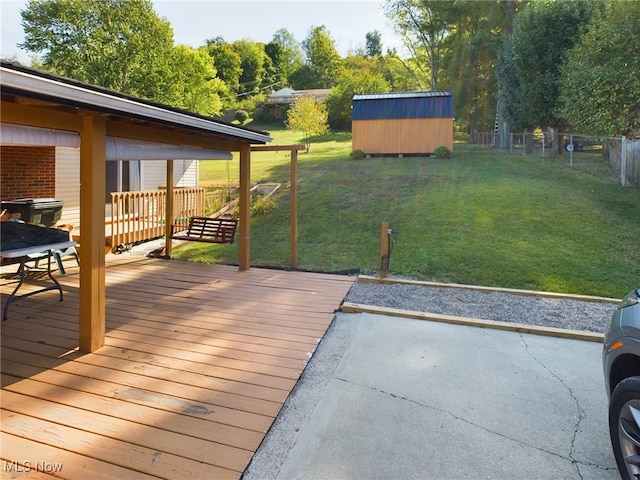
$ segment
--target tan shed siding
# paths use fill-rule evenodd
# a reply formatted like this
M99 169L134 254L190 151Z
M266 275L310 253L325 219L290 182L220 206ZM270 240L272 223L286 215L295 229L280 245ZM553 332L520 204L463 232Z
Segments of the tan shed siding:
M359 120L352 122L352 142L353 150L361 150L368 154L431 154L438 146L445 146L453 151L453 118L411 118L407 119Z
M80 207L79 149L70 147L56 147L56 190L55 197L63 201L64 203L61 219L57 224L70 224L78 226L80 219Z

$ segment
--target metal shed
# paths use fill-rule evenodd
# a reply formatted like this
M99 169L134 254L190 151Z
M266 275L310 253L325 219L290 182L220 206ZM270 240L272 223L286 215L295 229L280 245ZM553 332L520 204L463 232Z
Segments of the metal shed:
M416 92L358 95L354 96L352 103L352 150L359 150L371 155L394 155L403 156L432 154L437 147L445 146L453 152L453 99L451 93L442 91Z

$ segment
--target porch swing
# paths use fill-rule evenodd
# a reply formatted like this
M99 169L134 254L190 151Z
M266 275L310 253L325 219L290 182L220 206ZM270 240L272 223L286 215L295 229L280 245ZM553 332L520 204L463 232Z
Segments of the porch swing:
M189 241L218 244L231 244L234 242L238 221L237 219L220 216L209 217L203 216L193 216L189 218L188 228L184 231L184 225L172 225L171 230L171 238L175 240ZM229 160L227 162L227 183L230 184ZM214 214L215 215L221 214L222 210Z
M198 216L189 217L188 229L174 233L175 230L185 227L181 225L172 225L171 234L171 238L175 240L189 241L218 244L228 244L234 242L238 221L237 219L217 218Z

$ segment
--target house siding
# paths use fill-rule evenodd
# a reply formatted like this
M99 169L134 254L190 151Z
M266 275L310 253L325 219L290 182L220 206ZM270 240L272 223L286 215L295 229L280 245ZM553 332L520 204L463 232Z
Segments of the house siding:
M56 147L56 198L63 200L64 204L61 218L59 224L70 224L78 227L80 221L80 183L79 160L79 149L68 147Z
M56 179L56 168L55 147L41 146L20 146L6 145L1 147L0 156L2 160L2 168L0 186L2 200L12 200L20 198L51 198L55 197Z
M176 186L183 187L194 187L198 186L199 179L198 175L199 171L198 166L200 161L190 160L183 160L179 162L183 165L176 165L177 161L174 161L174 170L179 167L179 171L174 171L175 178L179 178ZM177 177L178 174L181 177Z
M149 161L151 162L142 162L142 190L153 190L164 189L166 186L166 166L165 162ZM179 187L196 187L198 184L198 161L192 160L174 160L174 186Z
M0 180L1 199L7 201L22 198L55 198L63 201L63 210L58 225L67 224L79 229L80 219L80 168L79 149L71 147L37 146L22 146L4 145L0 150L2 165ZM164 189L166 184L166 164L163 160L162 161L142 162L142 190L153 190ZM174 171L175 187L196 187L198 183L198 162L194 160L174 160Z

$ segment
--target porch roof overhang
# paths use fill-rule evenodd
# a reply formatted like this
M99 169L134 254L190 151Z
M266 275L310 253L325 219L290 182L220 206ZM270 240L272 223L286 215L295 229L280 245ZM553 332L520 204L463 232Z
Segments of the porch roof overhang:
M196 137L210 137L232 143L245 144L264 144L272 140L268 133L221 122L212 118L141 99L114 91L5 61L1 61L0 70L0 83L3 103L3 107L13 103L55 110L62 113L81 115L89 112L107 117L112 122L124 122L130 127L134 126L174 131L183 135L182 144L193 144ZM65 123L51 127L69 131L69 125ZM166 138L167 143L172 143Z
M80 257L79 345L81 351L93 352L104 344L105 332L105 239L104 224L107 146L109 136L138 142L151 142L183 147L193 147L226 153L239 152L240 187L239 210L240 225L239 244L239 270L248 270L250 261L250 154L252 145L263 145L272 140L268 133L221 122L214 119L130 96L6 61L0 59L0 123L77 132L80 137L80 222L82 226ZM173 186L172 159L167 159L167 190ZM171 192L167 193L166 212L172 212ZM170 253L170 221L166 221L168 249Z

